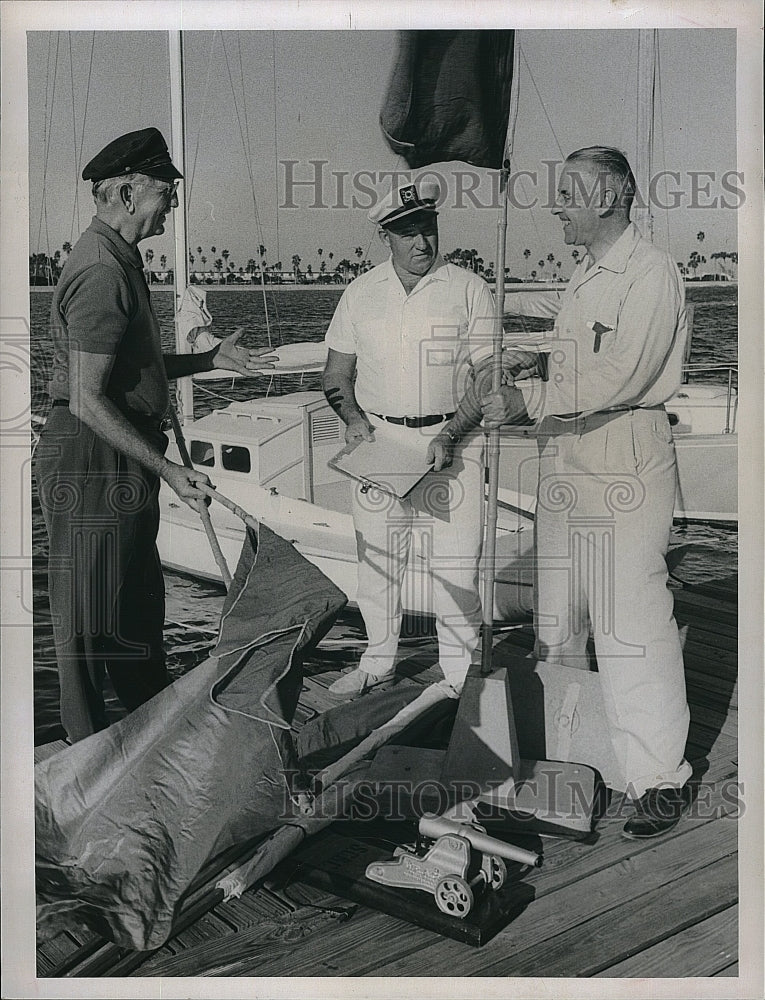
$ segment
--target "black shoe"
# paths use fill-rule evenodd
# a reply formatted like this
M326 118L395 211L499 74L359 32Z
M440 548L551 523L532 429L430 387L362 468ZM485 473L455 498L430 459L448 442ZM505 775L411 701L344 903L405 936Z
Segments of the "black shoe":
M649 788L635 803L635 814L626 823L622 832L624 837L635 840L653 838L666 833L676 826L689 803L689 796L687 788L666 787L668 788Z

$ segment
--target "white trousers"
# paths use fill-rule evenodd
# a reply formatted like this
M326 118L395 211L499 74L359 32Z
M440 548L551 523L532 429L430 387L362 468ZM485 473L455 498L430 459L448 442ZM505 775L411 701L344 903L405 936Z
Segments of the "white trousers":
M404 604L401 591L405 585L417 587L416 604L435 614L440 668L449 683L462 684L479 640L481 613L478 577L483 525L484 472L482 454L482 436L478 432L456 447L452 465L440 472L429 473L403 501L373 488L362 494L360 486L354 492L352 508L358 554L358 578L357 601L366 626L368 645L359 665L372 676L383 676L394 671ZM425 455L430 440L444 425L418 429L386 425L409 446L415 439ZM414 572L404 577L411 556ZM411 606L415 595L406 595L406 605ZM373 426L382 422L370 415Z
M675 450L667 415L662 408L566 420L547 418L540 426L540 476L536 522L537 573L535 584L536 655L540 660L588 669L585 646L592 629L610 739L629 794L636 796L663 784L682 786L692 773L684 755L689 723L682 655L665 560L673 515L676 486Z

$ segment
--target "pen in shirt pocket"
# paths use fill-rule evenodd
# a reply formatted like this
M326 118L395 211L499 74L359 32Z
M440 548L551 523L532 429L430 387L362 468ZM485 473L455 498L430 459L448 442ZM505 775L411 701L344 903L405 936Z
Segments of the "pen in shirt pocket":
M598 353L600 349L603 333L612 332L614 328L605 325L597 321L587 323L587 327L595 334L594 344L593 349L594 353Z

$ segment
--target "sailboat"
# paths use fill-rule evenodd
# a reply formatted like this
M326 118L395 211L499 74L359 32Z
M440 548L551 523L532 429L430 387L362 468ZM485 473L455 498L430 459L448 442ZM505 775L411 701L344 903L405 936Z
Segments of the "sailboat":
M344 445L344 426L318 389L300 389L278 396L265 395L231 403L200 418L194 418L194 382L187 378L179 388L183 430L193 463L208 474L222 493L291 542L354 602L356 583L356 549L350 507L352 481L327 464ZM687 381L667 404L677 447L679 473L676 518L736 522L737 398L732 365L726 383ZM532 607L533 510L538 470L534 429L505 427L502 432L495 574L495 620L513 621L525 620ZM160 496L162 518L158 544L164 566L199 577L220 581L221 571L203 536L199 517L164 486ZM184 147L182 35L177 32L170 40L173 152L180 160ZM431 612L422 552L427 540L422 534L414 540L404 591L405 610L417 614ZM306 374L322 370L321 345L311 343L278 350L275 371L261 373L266 381L278 374ZM215 504L210 514L226 560L236 560L245 529L236 515ZM183 201L176 218L176 297L180 311L187 282L186 207ZM646 31L641 78L652 79L656 61L656 32ZM192 350L187 330L177 323L177 351ZM650 160L638 168L638 185L650 173ZM182 461L175 442L167 453L171 461ZM651 107L651 90L647 89L642 104ZM687 366L695 378L702 366Z
M344 426L318 389L301 389L278 396L262 396L232 403L198 419L194 417L194 379L184 379L179 387L183 432L193 464L209 474L219 491L281 536L291 541L302 555L319 568L354 602L357 561L351 506L352 479L327 464L345 445ZM500 501L497 530L494 617L505 622L527 620L532 608L532 567L533 521L526 511L507 501ZM220 569L205 539L199 516L163 485L160 495L161 518L158 545L163 564L170 569L220 581ZM415 614L432 614L426 554L428 548L427 527L414 528L411 554L402 596L405 611ZM182 171L184 148L184 70L182 33L170 34L172 148ZM289 345L287 349L276 347L277 360L273 370L262 372L266 380L280 374L310 374L324 369L320 344ZM237 514L213 504L211 511L213 523L226 562L237 560L245 530ZM182 313L187 283L186 206L183 198L175 217L177 313ZM176 350L187 353L192 347L187 324L176 323ZM167 456L171 461L182 462L178 442L171 443ZM297 361L302 350L309 360Z

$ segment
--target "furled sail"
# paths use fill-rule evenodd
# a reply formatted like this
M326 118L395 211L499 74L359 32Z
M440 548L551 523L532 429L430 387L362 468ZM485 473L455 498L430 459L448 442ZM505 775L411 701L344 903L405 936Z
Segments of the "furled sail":
M167 938L179 902L204 864L225 850L268 832L295 813L293 781L301 768L290 728L302 683L302 656L324 635L347 598L288 543L261 525L258 532L249 531L222 614L219 640L213 655L124 719L37 765L35 777L36 827L36 867L40 928L56 925L58 918L81 920L118 944L137 949L157 948Z

